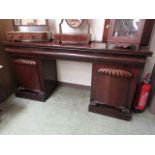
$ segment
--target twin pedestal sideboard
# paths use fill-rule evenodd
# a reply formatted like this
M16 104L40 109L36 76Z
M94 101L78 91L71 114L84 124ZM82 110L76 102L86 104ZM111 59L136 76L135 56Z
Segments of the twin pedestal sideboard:
M146 60L147 57L152 55L152 52L146 49L140 50L129 49L107 48L104 43L92 43L88 45L67 45L55 44L52 42L45 42L39 43L35 42L31 43L11 42L2 42L5 51L8 55L14 71L17 85L15 94L19 97L22 97L36 100L45 101L58 85L57 76L56 59L71 60L85 62L89 62L93 64L92 71L91 91L90 102L88 107L89 111L114 117L126 120L130 120L132 115L132 111L133 101L136 89L137 83L140 81Z

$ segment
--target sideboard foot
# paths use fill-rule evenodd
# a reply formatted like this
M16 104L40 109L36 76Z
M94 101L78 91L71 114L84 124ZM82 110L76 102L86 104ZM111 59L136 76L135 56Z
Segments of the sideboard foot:
M132 115L131 111L125 112L122 111L118 109L114 108L104 105L98 104L98 106L94 106L90 104L89 105L88 109L90 113L91 112L96 113L98 114L105 115L113 117L120 119L127 120L125 121L130 121L132 117Z

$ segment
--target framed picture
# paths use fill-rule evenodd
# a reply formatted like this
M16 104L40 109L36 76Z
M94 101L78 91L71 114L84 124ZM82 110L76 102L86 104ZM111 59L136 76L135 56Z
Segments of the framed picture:
M13 19L13 22L15 26L46 26L47 24L47 20L45 19Z

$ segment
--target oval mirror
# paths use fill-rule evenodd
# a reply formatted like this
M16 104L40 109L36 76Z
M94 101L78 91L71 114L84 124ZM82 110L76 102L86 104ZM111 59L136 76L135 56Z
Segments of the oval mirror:
M77 28L81 26L84 20L85 19L65 19L65 20L70 27L73 28Z

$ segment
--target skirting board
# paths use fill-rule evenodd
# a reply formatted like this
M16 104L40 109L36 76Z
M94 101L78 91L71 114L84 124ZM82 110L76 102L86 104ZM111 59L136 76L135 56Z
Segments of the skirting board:
M59 80L58 85L63 86L65 86L79 89L90 90L91 86L87 86L78 84L69 83L65 82L60 82Z

